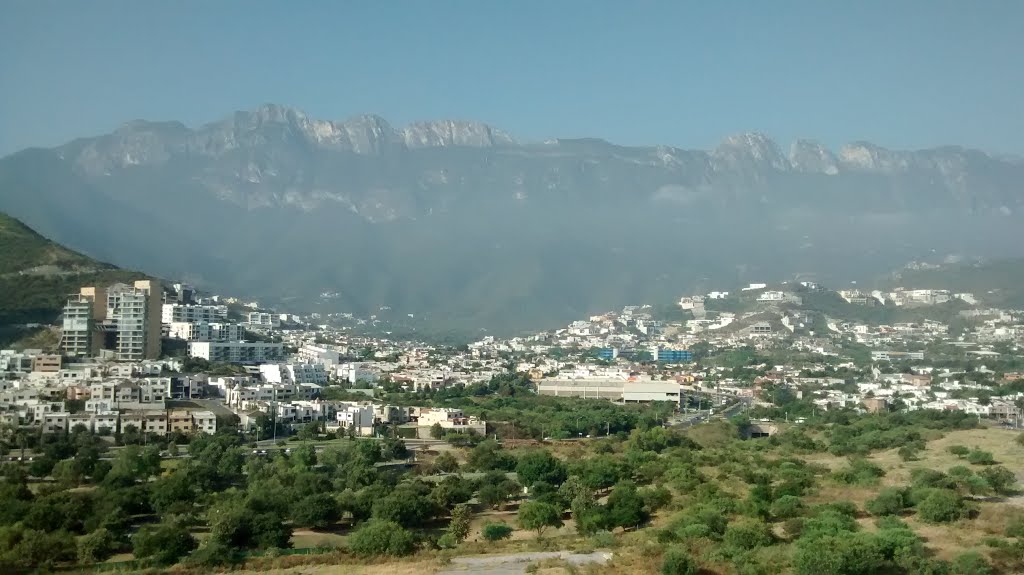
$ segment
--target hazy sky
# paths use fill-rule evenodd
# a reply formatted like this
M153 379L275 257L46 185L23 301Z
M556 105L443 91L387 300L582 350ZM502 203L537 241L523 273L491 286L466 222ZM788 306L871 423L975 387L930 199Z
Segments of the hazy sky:
M859 138L899 148L959 144L1000 152L1024 154L1024 2L1018 0L742 1L663 2L578 0L232 1L87 1L7 0L0 2L0 155L33 145L55 145L76 137L104 133L133 118L181 120L192 127L268 101L297 107L318 118L341 119L361 113L378 113L395 124L448 117L486 121L527 140L595 135L622 144L666 144L708 148L733 132L763 131L785 144L798 137L816 138L834 146Z

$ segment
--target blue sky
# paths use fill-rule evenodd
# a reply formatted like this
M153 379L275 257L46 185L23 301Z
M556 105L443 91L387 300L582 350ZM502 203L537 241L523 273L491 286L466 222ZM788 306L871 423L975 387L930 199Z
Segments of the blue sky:
M709 148L731 133L761 130L786 145L795 138L816 138L832 146L861 139L900 149L955 144L1024 155L1024 3L1016 0L782 1L637 2L588 0L445 1L140 1L8 0L0 4L0 155L33 145L54 146L76 137L109 132L128 119L177 119L192 127L268 101L294 106L318 118L341 119L361 113L378 113L398 126L410 121L443 118L477 119L499 126L523 140L593 136L624 144L667 144L691 148Z

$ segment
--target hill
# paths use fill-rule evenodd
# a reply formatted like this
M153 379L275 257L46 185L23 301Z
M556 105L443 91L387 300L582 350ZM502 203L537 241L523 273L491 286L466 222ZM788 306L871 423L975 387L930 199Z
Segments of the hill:
M955 292L965 292L972 293L981 300L992 305L1017 309L1024 309L1024 259L1000 259L1000 260L968 262L929 267L908 268L893 274L885 280L887 285L933 289L945 289Z
M53 149L30 149L0 159L0 207L56 241L127 268L142 268L214 291L235 293L298 311L351 312L364 318L385 307L438 328L499 334L552 327L631 302L670 302L681 292L749 282L780 281L803 271L834 285L878 275L911 261L935 255L1022 256L1024 162L953 147L901 152L858 141L834 152L812 142L796 142L788 151L760 133L730 136L712 150L686 150L665 146L626 147L593 138L521 143L502 130L475 122L435 120L398 128L373 115L339 121L313 119L296 110L267 104L193 129L176 122L132 121L110 134L77 140Z
M0 347L39 330L25 324L49 324L57 320L68 295L83 285L102 284L145 278L144 274L119 269L112 265L96 261L80 253L68 249L47 239L13 217L0 212Z

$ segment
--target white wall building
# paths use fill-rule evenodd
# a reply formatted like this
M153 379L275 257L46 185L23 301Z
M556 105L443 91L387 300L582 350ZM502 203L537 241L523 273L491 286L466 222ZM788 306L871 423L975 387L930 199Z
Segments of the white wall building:
M237 324L217 322L213 323L201 322L197 323L185 322L170 322L169 327L169 337L190 341L241 341L244 336L244 330L242 326Z
M182 304L167 303L162 305L161 320L163 324L169 324L178 322L197 323L213 323L225 320L227 317L228 310L227 306L221 305L204 305Z
M231 342L189 342L188 352L190 357L201 358L211 362L232 363L248 363L257 364L281 359L283 355L283 344L279 343L257 342L235 341Z

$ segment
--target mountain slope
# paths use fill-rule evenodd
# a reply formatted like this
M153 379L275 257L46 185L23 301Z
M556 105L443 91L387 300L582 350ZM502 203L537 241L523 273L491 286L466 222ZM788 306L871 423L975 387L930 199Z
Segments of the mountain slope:
M51 323L57 319L68 295L83 285L105 284L144 278L144 274L121 270L109 264L102 263L50 241L16 219L0 212L0 327L9 329L18 324L33 323Z
M384 305L442 328L515 330L544 327L631 301L672 301L682 290L781 279L800 271L848 282L939 253L996 256L1021 255L1024 163L955 147L894 152L868 143L853 143L836 152L810 141L797 142L787 151L762 134L730 136L712 151L686 150L663 146L621 147L595 138L522 143L497 128L466 121L422 122L398 129L375 115L338 122L312 119L298 111L269 104L192 130L176 122L130 122L109 135L78 140L52 150L31 149L0 160L0 207L57 241L119 265L184 279L203 287L289 303L292 308L372 314Z

